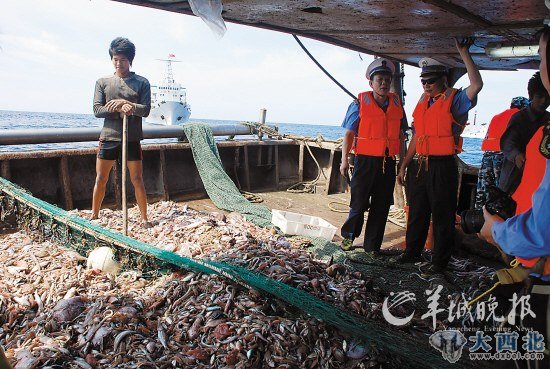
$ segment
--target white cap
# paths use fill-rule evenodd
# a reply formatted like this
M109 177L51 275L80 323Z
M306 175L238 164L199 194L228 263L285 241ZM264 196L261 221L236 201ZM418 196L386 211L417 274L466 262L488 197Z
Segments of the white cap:
M442 74L447 73L447 67L441 63L434 59L427 57L425 57L420 60L418 64L422 69L420 76L422 77L423 76L429 74Z
M376 58L368 67L366 73L366 78L370 80L375 73L388 73L392 75L392 77L395 72L395 67L393 63L387 59L383 58Z

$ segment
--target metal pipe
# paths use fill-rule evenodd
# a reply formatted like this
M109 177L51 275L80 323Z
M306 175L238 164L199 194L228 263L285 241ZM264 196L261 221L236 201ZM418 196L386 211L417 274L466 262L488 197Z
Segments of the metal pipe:
M34 129L12 129L0 130L0 145L40 144L45 143L79 142L90 141L98 141L102 127L89 127L85 128L56 128ZM144 139L177 138L184 138L185 136L181 126L166 126L143 124L143 131ZM256 133L254 128L243 124L235 124L231 125L212 125L213 136L249 135Z
M259 123L261 124L265 124L266 118L266 111L268 111L264 108L260 109L260 116Z

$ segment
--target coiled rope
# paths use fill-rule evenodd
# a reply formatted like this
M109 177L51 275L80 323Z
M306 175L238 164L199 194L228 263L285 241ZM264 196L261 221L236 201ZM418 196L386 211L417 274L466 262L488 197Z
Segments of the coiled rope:
M406 228L407 222L407 215L405 209L392 205L390 209L387 221L388 221L402 228ZM348 213L349 205L347 202L334 200L328 203L328 206L331 211L339 213ZM345 207L345 209L339 208L341 207ZM403 187L401 187L401 188L403 192ZM368 214L368 212L365 213Z
M406 213L404 209L399 208L392 206L390 209L387 221L388 221L402 228L406 228ZM348 203L341 201L332 201L328 203L329 209L334 212L341 213L348 213L349 210L339 209L333 205L345 206L348 209L349 209ZM367 212L364 214L368 214L368 210Z
M311 193L315 192L315 188L321 176L322 175L326 181L327 178L320 166L316 158L312 152L307 141L306 140L302 140L310 155L314 161L317 167L317 175L315 179L311 181L305 181L299 182L291 186L287 190L287 192L296 193Z

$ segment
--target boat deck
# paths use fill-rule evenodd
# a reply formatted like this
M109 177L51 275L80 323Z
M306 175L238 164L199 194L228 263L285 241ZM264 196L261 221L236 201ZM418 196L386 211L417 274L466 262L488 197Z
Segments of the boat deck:
M333 241L338 242L342 240L339 230L346 219L348 207L343 205L333 204L334 208L343 210L346 212L335 212L329 208L329 204L333 201L349 203L350 197L350 192L328 195L305 193L293 193L285 191L277 191L275 192L262 192L254 193L263 199L262 204L269 208L321 217L333 225L338 228ZM403 248L405 239L405 229L390 222L387 222L382 248L389 249ZM196 200L186 201L187 205L196 210L209 212L220 211L209 198ZM354 244L358 249L362 246L364 234L362 233L360 237L355 240Z

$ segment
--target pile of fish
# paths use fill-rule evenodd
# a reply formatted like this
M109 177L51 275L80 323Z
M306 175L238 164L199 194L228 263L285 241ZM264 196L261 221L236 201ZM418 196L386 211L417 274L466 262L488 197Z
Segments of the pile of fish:
M134 238L141 241L187 257L220 261L239 265L264 274L268 277L303 290L323 300L334 304L345 310L350 310L368 318L377 313L381 316L380 309L384 296L373 288L372 280L342 264L326 262L318 259L301 246L308 243L302 238L286 238L271 230L259 227L248 221L239 213L228 214L199 212L184 205L172 202L158 202L149 207L153 228L144 228L136 221L139 217L139 210L135 207L129 211L130 226L129 233ZM97 222L103 226L118 231L122 230L122 219L119 211L102 210L102 216ZM86 216L86 212L80 212L81 216Z
M273 299L235 285L221 277L182 271L154 279L144 279L138 271L124 271L116 276L85 268L85 259L75 252L62 249L49 242L35 242L25 233L0 236L0 342L16 369L49 368L178 368L184 367L205 368L331 368L404 367L395 359L390 360L369 343L361 343L313 318L287 311L287 307Z
M152 279L143 277L140 271L126 270L114 276L86 268L86 259L75 252L63 249L32 234L17 232L0 238L0 342L17 369L48 368L181 368L404 368L406 364L382 351L371 342L362 342L273 298L235 284L223 277L183 271ZM242 266L304 291L339 308L395 329L384 321L381 308L386 294L374 286L371 279L345 265L319 260L304 247L309 242L305 239L284 237L271 230L258 227L244 219L243 215L199 212L177 203L161 202L149 206L148 211L153 227L142 228L136 207L129 210L130 237L191 258L221 261ZM417 313L410 325L402 328L426 345L431 327ZM96 223L116 231L122 231L122 220L120 211L104 209ZM391 311L396 315L408 316L415 306L404 304ZM85 218L90 212L74 211ZM443 328L445 323L438 321L438 328Z
M201 212L189 208L184 204L167 201L155 203L148 209L153 228L141 228L137 206L129 210L129 233L132 237L141 241L187 257L222 261L243 266L272 278L303 290L325 301L368 318L382 318L381 310L382 302L388 291L381 291L371 278L346 265L323 261L307 250L308 240L300 237L284 237L271 230L259 227L248 221L239 213L228 214ZM479 266L467 259L453 259L449 267L453 272L447 277L448 281L443 281L437 277L431 278L425 286L432 290L438 282L451 287L454 291L445 290L450 294L447 300L441 302L445 308L451 300L458 302L478 295L492 285L493 269ZM116 231L122 231L123 224L120 211L105 209L97 222L101 225ZM400 289L406 289L406 283L418 283L419 273L405 273L406 279ZM409 315L413 311L413 306L401 305L397 314ZM469 280L469 288L465 292L453 279ZM418 329L424 330L424 323L418 322ZM80 210L79 215L86 217L88 212Z

